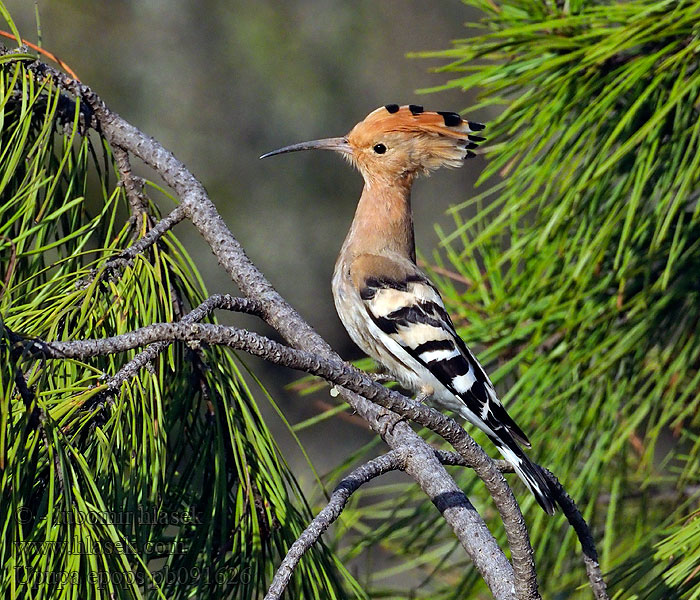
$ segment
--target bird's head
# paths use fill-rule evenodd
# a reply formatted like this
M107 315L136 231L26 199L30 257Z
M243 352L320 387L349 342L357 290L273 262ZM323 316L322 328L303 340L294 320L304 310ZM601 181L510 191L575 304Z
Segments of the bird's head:
M372 112L344 137L322 139L291 145L266 154L262 158L288 152L315 149L333 150L340 153L355 165L369 184L375 181L394 181L404 179L412 180L416 175L426 173L441 167L460 167L464 159L476 156L472 151L484 138L474 134L485 127L481 124L464 120L455 112L429 112L416 105L401 106L387 105Z

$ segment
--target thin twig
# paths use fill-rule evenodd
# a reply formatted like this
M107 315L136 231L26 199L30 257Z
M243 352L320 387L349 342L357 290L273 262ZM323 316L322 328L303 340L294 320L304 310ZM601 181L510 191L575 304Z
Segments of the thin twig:
M147 231L145 235L140 238L130 246L122 251L116 256L106 261L98 268L92 269L88 278L79 283L84 286L88 286L97 276L104 278L109 278L115 276L124 269L132 265L134 258L145 251L153 245L158 242L160 238L186 217L186 212L182 205L179 205Z
M147 203L143 193L143 180L133 175L129 158L129 153L121 147L115 146L112 150L116 165L117 165L130 209L131 217L137 232L140 228L140 223L144 217L148 218Z
M585 520L575 504L554 474L546 469L542 469L552 485L558 503L577 535L582 547L583 558L588 578L596 600L609 600L605 582L599 565L597 552L591 532Z
M159 240L159 239L187 216L187 211L182 204L175 207L172 211L153 226L146 234L133 244L120 253L117 258L109 262L115 264L124 260L123 265L133 260L136 256L142 253Z
M395 449L386 454L371 460L357 468L341 480L332 493L327 504L310 523L289 549L284 559L278 568L264 600L277 600L281 598L291 578L293 571L306 551L316 543L322 534L341 514L350 496L365 483L387 472L404 468L405 458Z
M223 295L217 294L211 296L182 318L180 323L187 324L202 321L211 314L214 310L219 309L250 314L261 314L261 305L253 299L235 297L227 294ZM137 374L139 370L151 362L171 344L167 341L162 341L150 345L128 362L116 373L107 380L107 388L114 391L125 381Z

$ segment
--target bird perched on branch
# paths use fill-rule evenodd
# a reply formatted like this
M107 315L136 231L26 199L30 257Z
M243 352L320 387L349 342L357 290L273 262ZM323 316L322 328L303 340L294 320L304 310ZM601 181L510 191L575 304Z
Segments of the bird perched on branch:
M416 264L414 233L410 201L411 187L416 177L442 167L460 167L465 158L472 158L477 144L486 138L474 134L485 128L481 124L463 119L455 112L429 112L416 105L400 106L391 104L373 111L345 136L299 143L265 154L261 158L294 151L320 149L339 152L362 173L365 185L350 229L336 263L332 285L334 300L340 318L354 342L377 361L404 387L416 393L419 400L431 399L480 428L494 443L547 513L554 514L555 505L551 487L540 468L529 460L517 443L530 447L527 437L504 409L486 372L458 335L438 291Z

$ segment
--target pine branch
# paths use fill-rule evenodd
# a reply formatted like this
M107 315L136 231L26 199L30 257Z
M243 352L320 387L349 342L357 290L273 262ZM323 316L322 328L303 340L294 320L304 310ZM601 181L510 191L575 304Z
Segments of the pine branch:
M332 493L327 504L313 520L288 551L286 556L275 574L273 581L266 595L264 600L277 600L281 598L291 578L294 569L306 551L319 539L322 534L334 521L338 519L350 496L364 484L381 475L394 470L401 469L405 463L405 457L398 450L393 450L388 453L367 462L354 470L340 481Z
M131 220L137 230L143 217L148 218L146 201L142 191L143 185L143 181L132 173L128 152L116 145L113 149L114 157L126 195L129 204L131 215Z

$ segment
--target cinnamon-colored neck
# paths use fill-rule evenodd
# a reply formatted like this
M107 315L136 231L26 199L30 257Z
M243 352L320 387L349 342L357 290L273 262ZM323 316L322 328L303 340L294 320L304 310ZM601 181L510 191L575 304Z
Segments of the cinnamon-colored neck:
M412 177L389 185L379 181L366 183L357 207L352 225L344 243L341 254L356 256L360 254L399 255L415 262L415 243L410 198Z

